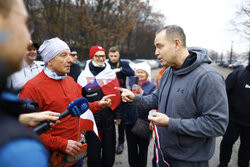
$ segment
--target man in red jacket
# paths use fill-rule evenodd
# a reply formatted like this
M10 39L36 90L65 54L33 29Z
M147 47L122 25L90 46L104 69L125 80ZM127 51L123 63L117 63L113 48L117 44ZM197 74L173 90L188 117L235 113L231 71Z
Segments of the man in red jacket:
M38 51L43 58L45 65L44 70L35 77L25 84L20 94L20 98L25 99L31 99L38 103L40 111L44 111L48 110L57 112L61 113L65 111L70 103L74 100L82 96L82 87L74 81L74 79L66 75L70 72L70 67L73 62L68 45L63 41L58 38L54 38L45 41L40 47ZM53 166L57 165L62 166L66 165L67 166L82 166L82 160L76 161L70 163L65 160L68 155L73 156L77 156L82 148L82 144L78 142L80 138L79 126L79 122L77 117L68 116L61 120L59 124L55 125L52 129L40 135L40 137L47 148L52 154L50 161L50 165ZM107 106L111 105L111 101L108 96L104 96L100 101L90 103L90 110L94 112L100 111Z

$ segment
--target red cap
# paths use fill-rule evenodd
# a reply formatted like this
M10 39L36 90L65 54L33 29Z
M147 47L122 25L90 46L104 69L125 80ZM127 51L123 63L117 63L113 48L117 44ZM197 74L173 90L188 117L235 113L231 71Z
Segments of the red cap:
M100 51L104 51L105 52L105 49L103 47L99 46L92 46L89 53L89 58L92 59L92 58L95 54L96 52ZM105 53L105 54L106 54L107 53Z

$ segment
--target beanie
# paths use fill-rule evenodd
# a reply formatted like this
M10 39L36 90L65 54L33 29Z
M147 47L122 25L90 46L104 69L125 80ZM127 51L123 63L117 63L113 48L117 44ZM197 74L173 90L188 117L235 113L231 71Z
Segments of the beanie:
M89 58L92 59L92 58L95 54L96 52L100 51L104 51L106 55L105 49L103 47L99 46L92 46L89 53Z
M151 67L146 63L138 63L137 65L136 63L135 71L138 70L144 70L148 75L148 79L151 79Z
M57 37L47 40L46 39L40 47L39 47L38 51L41 56L42 56L43 60L45 63L45 64L47 63L56 56L60 53L65 50L70 50L70 49L66 43Z

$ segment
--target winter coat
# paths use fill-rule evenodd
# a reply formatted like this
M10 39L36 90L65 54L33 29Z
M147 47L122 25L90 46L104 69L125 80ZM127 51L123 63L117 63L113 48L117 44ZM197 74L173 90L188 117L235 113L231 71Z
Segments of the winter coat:
M229 119L242 125L246 126L250 126L250 67L249 65L245 68L239 69L235 71L234 71L230 74L229 75L226 80L226 87L229 103Z
M144 97L137 95L133 102L143 109L147 109L158 108L159 112L165 114L170 118L168 127L157 127L161 149L165 158L169 158L186 161L207 161L213 156L215 148L215 137L219 136L224 134L228 123L228 104L224 80L222 76L214 69L209 64L211 61L205 50L197 49L188 50L197 57L193 61L193 63L181 69L175 69L172 67L167 68L163 74L160 84L157 90L148 96ZM184 62L183 65L189 64Z

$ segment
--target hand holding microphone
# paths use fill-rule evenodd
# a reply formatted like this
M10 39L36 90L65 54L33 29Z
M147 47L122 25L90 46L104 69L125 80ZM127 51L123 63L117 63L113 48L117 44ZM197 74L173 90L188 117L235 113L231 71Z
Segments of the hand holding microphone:
M23 124L28 126L32 126L32 127L37 125L43 121L49 120L54 121L57 123L59 123L55 121L58 121L60 113L49 111L44 111L40 112L37 112L21 114L19 115L19 119L17 120Z
M84 113L84 112L88 110L89 106L89 104L86 98L82 97L75 100L68 105L67 110L60 114L59 116L59 120L63 118L64 118L70 114L73 117L79 116ZM52 123L55 121L44 121L36 126L32 129L33 131L40 135L41 134L45 132L51 128L50 123Z

